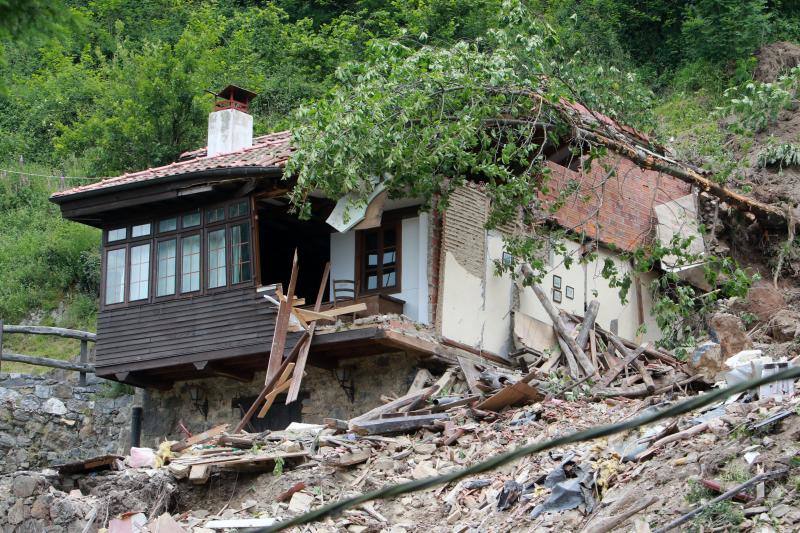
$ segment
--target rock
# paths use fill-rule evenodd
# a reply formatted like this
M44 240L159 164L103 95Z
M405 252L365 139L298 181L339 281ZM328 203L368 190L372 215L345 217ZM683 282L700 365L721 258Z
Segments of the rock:
M63 402L56 398L49 398L44 404L42 408L44 412L55 415L65 415L68 411L66 406Z
M734 315L726 313L717 313L711 318L710 325L720 344L723 359L726 359L744 350L752 349L752 342L743 330L743 325L740 319Z
M798 327L800 327L800 314L796 311L788 309L783 309L774 314L769 323L770 325L768 333L773 339L779 342L785 342L793 340L798 336Z
M301 491L293 494L288 507L288 511L296 513L304 513L308 512L314 499L313 495Z
M415 479L421 479L438 475L438 471L427 461L423 461L414 468L412 472L412 477Z
M12 491L14 495L20 498L26 498L34 494L38 482L36 478L28 475L20 475L15 477L12 483Z
M373 468L379 471L392 471L394 468L394 462L391 458L385 457L381 457L376 459L373 464Z
M22 523L29 515L29 509L26 508L22 499L17 499L13 506L9 509L7 515L6 520L9 524L14 525Z
M73 502L66 498L62 498L54 501L50 508L50 517L53 522L57 524L67 524L75 518L77 510Z
M786 303L783 295L781 291L774 287L771 283L762 280L755 283L748 293L745 301L743 310L756 316L760 322L768 322L774 314L785 307Z
M0 387L0 401L6 401L15 402L21 395L17 391L10 389Z
M50 494L44 494L37 497L31 507L31 517L38 519L44 519L49 518L49 510L52 497Z
M437 447L435 443L420 443L422 444L417 444L413 446L414 453L425 455L431 455L436 451Z
M300 452L304 450L302 444L296 441L285 441L280 444L279 449L284 452L289 453L296 452Z
M695 375L699 375L706 383L713 384L716 380L715 378L718 373L729 370L724 363L720 345L713 342L708 342L699 346L690 357L688 363L689 368Z
M781 503L773 506L769 513L772 517L780 519L786 515L790 512L794 510L791 506Z

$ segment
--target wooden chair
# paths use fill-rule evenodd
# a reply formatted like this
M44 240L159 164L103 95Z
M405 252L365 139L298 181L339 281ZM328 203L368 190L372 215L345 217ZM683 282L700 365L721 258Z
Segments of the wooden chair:
M333 292L333 307L336 308L339 301L354 301L356 296L355 284L354 280L338 279L332 280Z

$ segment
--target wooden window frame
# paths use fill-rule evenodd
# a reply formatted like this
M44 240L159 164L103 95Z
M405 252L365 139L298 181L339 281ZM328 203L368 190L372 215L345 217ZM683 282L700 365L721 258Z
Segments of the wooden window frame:
M152 286L153 279L152 275L153 259L153 251L154 245L152 241L145 242L145 239L132 239L127 243L126 262L125 297L125 304L137 305L150 302L153 295ZM147 297L134 300L130 299L132 264L132 255L131 250L135 247L143 246L146 245L149 247L147 293Z
M256 223L253 218L253 196L244 196L188 210L183 210L161 216L129 220L119 224L111 225L103 229L101 267L100 310L133 307L165 301L193 298L242 288L256 283L260 261L258 257ZM225 246L226 282L222 287L207 288L207 232L224 228L226 242ZM232 284L232 226L248 222L250 229L249 236L251 275L249 280ZM146 243L150 244L150 262L148 286L148 297L140 300L130 301L131 248ZM182 254L183 238L200 235L200 289L195 291L182 292ZM176 240L175 290L173 294L157 296L158 274L158 258L157 253L159 243L171 240ZM125 249L125 282L122 302L111 304L105 304L107 274L108 276L107 253L120 249ZM207 224L206 210L222 207L226 219ZM183 216L199 211L201 220L199 225L183 228ZM165 232L159 232L158 227L159 221L173 217L177 218L176 229ZM151 223L151 234L132 238L132 226ZM231 205L247 201L247 213L233 218L229 217ZM108 243L108 231L123 228L126 232L126 238Z
M379 227L356 231L355 280L356 297L363 295L386 294L396 294L402 292L402 218L395 218L393 217L388 220L384 219L382 223ZM367 233L371 231L380 230L380 249L383 254L383 231L394 227L396 234L396 284L389 287L379 287L375 289L368 290L362 287L362 284L365 279L365 268L364 264L365 252L365 237ZM379 263L379 280L382 284L383 270L382 257Z
M127 297L128 291L127 289L128 277L129 244L125 242L121 242L113 246L104 247L102 255L101 268L102 274L100 296L101 309L110 309L126 307L128 303ZM123 298L121 302L110 303L106 303L108 268L108 253L121 249L125 251L125 277L123 280L123 291L122 289ZM144 302L144 299L139 302Z
M176 253L176 269L179 273L176 283L176 297L193 297L203 294L205 276L204 275L204 269L205 263L203 255L204 250L203 231L202 226L193 226L194 231L188 231L179 235ZM199 269L199 289L192 291L182 291L183 279L183 241L187 238L193 237L198 235L200 244L199 251L199 258L200 262Z
M154 239L154 251L155 260L153 263L153 279L154 283L152 292L148 301L152 303L176 299L180 296L179 288L180 274L180 239L178 234L174 233L170 235L162 235ZM158 245L163 242L171 241L174 240L176 245L175 252L175 292L159 296L157 295L158 283L158 259L157 255Z

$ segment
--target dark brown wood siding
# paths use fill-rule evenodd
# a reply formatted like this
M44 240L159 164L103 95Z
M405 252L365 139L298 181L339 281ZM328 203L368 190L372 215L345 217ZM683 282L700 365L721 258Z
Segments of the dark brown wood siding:
M251 286L194 297L105 310L100 313L97 326L96 367L99 375L126 370L132 371L161 368L198 361L211 361L252 354L269 353L274 328L276 309Z

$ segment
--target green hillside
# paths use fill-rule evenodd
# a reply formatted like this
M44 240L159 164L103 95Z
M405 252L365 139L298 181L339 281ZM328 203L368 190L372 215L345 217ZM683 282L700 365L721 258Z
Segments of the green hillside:
M683 3L664 0L566 0L521 2L493 0L344 1L156 0L75 0L18 2L0 0L0 316L10 324L31 319L60 326L93 329L96 314L99 232L64 220L46 197L57 188L174 161L182 151L205 145L206 120L213 101L207 90L233 83L260 93L251 108L258 134L304 124L316 104L338 95L337 88L361 82L400 45L406 54L423 49L445 52L460 42L485 55L511 34L532 74L545 76L588 105L648 133L696 165L709 168L736 187L741 182L721 109L743 113L729 102L748 89L725 93L730 87L744 87L755 77L756 52L767 43L800 41L800 6L785 0L698 0ZM32 339L23 339L6 346L27 353L60 353L63 347L45 348ZM755 114L786 103L770 92L759 107L751 105L743 111ZM736 132L745 139L759 131Z

